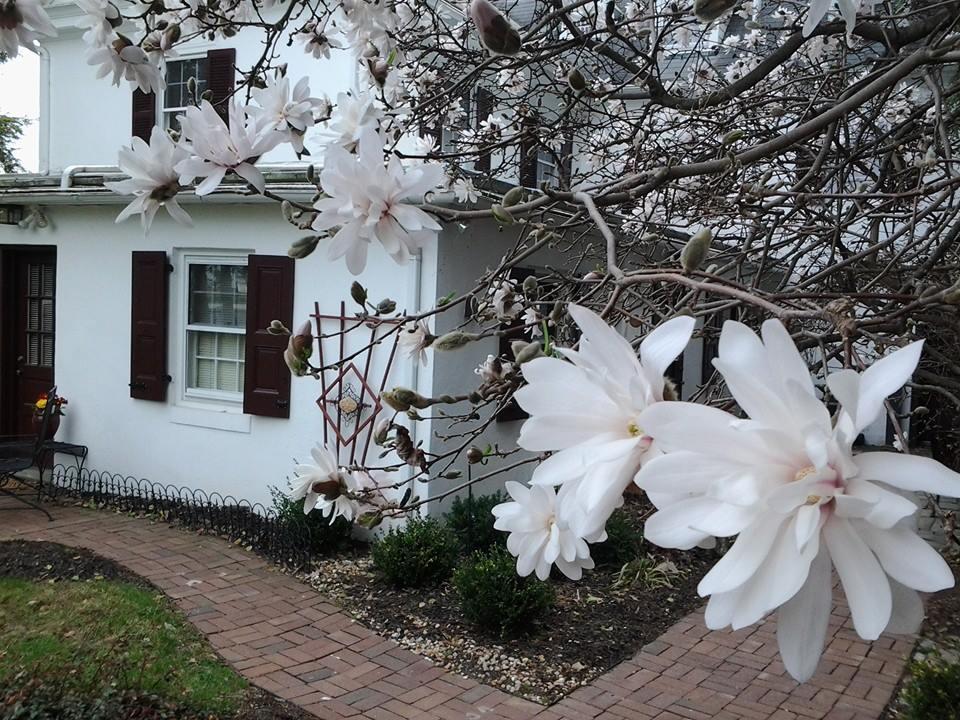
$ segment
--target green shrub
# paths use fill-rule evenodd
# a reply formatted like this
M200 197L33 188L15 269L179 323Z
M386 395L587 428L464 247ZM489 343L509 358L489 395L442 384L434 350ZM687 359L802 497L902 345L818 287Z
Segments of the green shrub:
M910 677L901 694L902 710L899 716L904 720L960 720L960 663L946 661L938 656L932 656L910 664Z
M372 557L375 567L396 587L417 587L439 583L449 578L457 561L458 551L456 538L445 524L432 518L410 517L404 526L398 529L393 528L375 542L372 548Z
M507 534L494 529L495 518L492 514L492 508L508 499L503 492L463 498L457 497L454 501L449 512L445 517L448 525L456 536L462 550L467 554L486 550L494 545L500 545L505 547Z
M328 554L345 547L349 544L352 531L352 523L339 516L332 524L317 510L305 515L303 511L303 500L292 500L283 492L277 488L270 488L274 511L279 522L305 537L313 554L318 555Z
M522 578L517 574L515 560L506 550L495 545L488 552L475 554L454 573L453 583L458 594L462 610L466 618L486 632L499 636L529 634L535 621L541 618L553 605L556 596L552 586L533 577Z
M608 565L620 567L636 559L641 553L643 538L641 530L636 527L628 514L621 509L617 509L609 518L606 525L607 541L590 546L591 555L597 566Z

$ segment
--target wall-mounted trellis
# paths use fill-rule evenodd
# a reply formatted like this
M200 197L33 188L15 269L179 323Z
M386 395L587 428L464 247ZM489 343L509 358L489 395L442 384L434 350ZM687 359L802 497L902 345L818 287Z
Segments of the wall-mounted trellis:
M383 409L380 397L386 386L396 354L398 333L394 332L399 320L370 317L347 316L345 302L340 302L340 315L321 314L318 302L312 317L315 321L319 366L333 368L320 373L321 393L316 402L323 416L323 443L329 447L333 439L338 457L350 463L365 464L378 417ZM348 333L363 333L364 347L355 354L348 356L346 352ZM378 353L388 355L381 376L372 378L374 355Z

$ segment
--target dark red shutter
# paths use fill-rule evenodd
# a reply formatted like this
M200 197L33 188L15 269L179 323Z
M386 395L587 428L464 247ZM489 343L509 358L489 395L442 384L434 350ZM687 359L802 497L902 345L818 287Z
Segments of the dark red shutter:
M536 133L538 124L535 117L525 117L522 122L522 136L520 148L519 171L520 185L525 187L534 188L537 184L537 169L538 165L537 158L538 153L537 146Z
M248 261L246 347L245 351L244 412L249 414L285 418L289 417L291 374L282 356L289 340L286 336L268 333L267 328L273 320L278 320L293 330L294 260L287 256L250 255Z
M139 137L149 143L152 129L156 123L156 95L152 93L144 93L138 88L132 92L132 136Z
M167 373L167 338L169 273L166 253L161 251L132 252L131 329L130 396L138 399L158 401L164 401L170 377Z
M229 126L229 106L236 88L235 80L236 76L236 48L224 48L207 51L207 89L212 93L211 104Z
M486 120L493 110L494 100L492 93L483 88L478 88L476 92L476 111L475 128L479 129L481 120ZM474 167L477 172L484 172L489 173L491 169L491 153L488 151L479 154L478 158L475 162Z

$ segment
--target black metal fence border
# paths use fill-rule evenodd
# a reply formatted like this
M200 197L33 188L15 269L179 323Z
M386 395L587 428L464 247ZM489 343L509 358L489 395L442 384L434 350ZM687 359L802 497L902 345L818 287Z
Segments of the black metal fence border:
M221 536L250 549L274 563L295 570L309 567L311 556L309 530L295 524L282 522L274 509L229 495L159 483L113 473L87 470L58 464L53 467L43 491L54 499L74 499L125 512L157 515L165 521L190 529Z

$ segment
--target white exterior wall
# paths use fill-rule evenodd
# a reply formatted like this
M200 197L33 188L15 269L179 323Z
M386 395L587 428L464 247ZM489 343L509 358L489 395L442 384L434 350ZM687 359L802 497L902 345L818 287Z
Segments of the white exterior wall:
M88 48L81 38L81 32L71 27L75 21L65 6L52 9L52 15L58 27L59 37L45 40L43 44L45 57L41 65L41 146L40 151L41 169L56 173L71 165L116 165L118 148L130 142L132 90L128 81L122 81L120 88L112 85L109 78L96 79L97 67L87 64ZM348 52L334 52L330 60L315 59L303 51L303 46L296 42L288 48L284 39L277 47L287 65L291 85L305 75L309 76L312 95L319 98L325 94L335 101L336 94L355 87L356 61ZM247 29L230 38L214 41L194 40L177 48L180 59L204 55L210 49L232 47L237 51L236 67L246 70L253 66L263 49L256 29ZM263 156L263 162L297 160L290 145L285 145ZM307 135L306 148L316 154L320 147L312 140L320 130L314 127ZM237 97L242 101L245 96L241 93Z
M173 261L183 250L234 250L262 254L282 254L299 234L282 221L274 205L255 206L196 204L188 206L196 227L187 231L159 215L147 239L135 221L113 224L119 206L80 207L47 206L50 228L35 232L21 231L15 226L0 226L0 244L57 245L56 330L55 382L69 404L57 439L89 445L87 467L269 503L268 485L285 487L295 460L309 461L309 449L322 438L323 417L315 402L321 392L320 383L310 378L293 378L289 420L245 415L239 405L229 408L184 400L181 355L184 351L182 267L176 266L170 279L169 370L173 377L166 402L140 401L129 397L131 278L131 252L135 250L165 250ZM354 278L341 263L329 263L320 252L296 264L294 319L297 325L314 311L314 301L320 301L321 313L337 314ZM379 298L393 297L400 307L413 307L419 262L400 269L384 253L372 252L363 281ZM398 354L391 377L394 384L417 386L409 360ZM374 353L371 377L382 378L388 351ZM359 331L346 350L358 349L369 335Z

